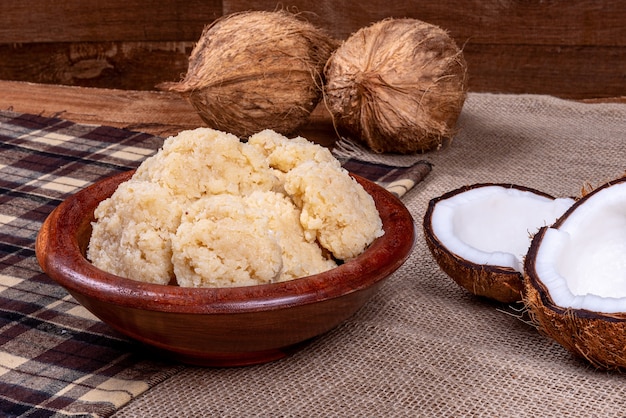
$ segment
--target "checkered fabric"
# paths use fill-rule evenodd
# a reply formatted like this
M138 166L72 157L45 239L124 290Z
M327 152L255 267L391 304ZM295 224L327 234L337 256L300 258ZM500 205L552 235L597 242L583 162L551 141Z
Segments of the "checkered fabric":
M81 306L62 288L41 272L35 256L34 245L37 233L46 216L65 198L86 186L111 175L134 168L161 146L163 139L146 134L108 127L83 125L60 119L0 111L0 417L109 416L136 397L175 373L183 366L146 357L139 344L118 335ZM347 159L346 168L371 180L379 180L400 195L431 171L428 164L398 170L393 167ZM409 174L410 179L405 181L401 173Z
M106 416L181 367L144 359L136 344L116 334L94 317L41 271L34 254L34 242L41 224L49 213L65 198L83 187L113 174L133 168L160 146L163 140L144 134L99 126L78 125L64 120L2 112L0 118L0 417L47 417L67 415L80 416Z
M431 164L425 161L420 160L407 167L402 167L392 166L385 164L358 160L353 158L345 161L342 164L344 168L353 173L357 173L363 177L380 185L398 197L401 197L414 187L418 183L431 171Z

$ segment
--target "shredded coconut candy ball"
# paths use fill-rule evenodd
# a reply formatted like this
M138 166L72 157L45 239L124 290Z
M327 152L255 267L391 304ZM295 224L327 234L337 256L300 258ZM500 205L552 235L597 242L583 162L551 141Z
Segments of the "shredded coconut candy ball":
M101 202L96 211L87 256L96 267L117 275L140 281L189 287L221 287L244 286L278 282L320 273L336 267L339 260L347 260L360 254L377 238L383 235L382 222L371 196L347 172L327 149L300 137L289 139L269 129L256 134L244 143L233 135L206 128L197 128L167 139L157 153L144 161L130 180L121 184L111 197Z

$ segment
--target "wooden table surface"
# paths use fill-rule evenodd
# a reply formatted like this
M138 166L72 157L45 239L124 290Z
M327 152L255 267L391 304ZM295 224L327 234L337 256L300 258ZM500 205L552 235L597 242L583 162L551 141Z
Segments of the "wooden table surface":
M91 88L31 83L0 80L0 109L66 119L77 123L98 124L128 129L165 137L176 134L182 130L195 128L205 125L191 105L177 94L157 91L144 91ZM330 116L321 104L312 114L308 125L303 128L300 134L308 139L326 145L331 145L336 137Z
M0 80L0 109L51 117L57 117L80 123L105 125L139 131L164 137L175 135L183 130L196 128L205 125L192 106L177 94L158 91L145 91L93 88L32 83ZM311 115L309 123L298 133L310 140L330 147L337 138L330 115L321 103ZM626 103L626 96L612 98L586 99L585 102L615 102Z

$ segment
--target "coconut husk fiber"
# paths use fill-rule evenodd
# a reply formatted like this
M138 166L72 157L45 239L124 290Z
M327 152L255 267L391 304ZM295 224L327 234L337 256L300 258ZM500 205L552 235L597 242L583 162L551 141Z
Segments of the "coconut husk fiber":
M320 29L297 15L283 10L273 12L252 11L229 14L215 21L206 27L190 55L188 72L180 83L162 83L159 88L179 93L192 104L207 126L245 138L264 129L272 129L287 136L306 123L308 116L322 97L323 67L338 42Z
M519 306L493 303L471 295L438 269L418 228L417 242L409 261L384 284L375 297L348 321L288 358L260 366L226 369L184 368L115 413L116 418L160 416L209 417L279 416L284 417L395 417L623 417L626 413L625 375L598 371L540 333L529 323ZM419 156L432 162L432 173L402 198L419 224L430 199L469 183L494 182L520 184L557 196L577 196L584 184L598 185L622 174L626 165L626 104L588 104L535 95L501 95L470 93L458 122L459 132L443 150Z

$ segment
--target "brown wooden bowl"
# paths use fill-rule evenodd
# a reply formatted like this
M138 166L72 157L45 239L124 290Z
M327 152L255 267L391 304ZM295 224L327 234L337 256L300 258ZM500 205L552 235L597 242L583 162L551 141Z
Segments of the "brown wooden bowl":
M383 188L358 176L354 176L373 197L382 219L385 234L374 242L359 256L323 273L280 283L232 288L191 288L145 283L110 274L95 267L85 257L92 228L94 210L101 201L111 195L120 183L130 178L132 171L108 178L86 188L65 200L51 213L42 226L36 241L36 254L43 271L65 288L77 301L112 328L129 337L154 347L172 359L191 364L210 366L235 366L262 363L285 357L311 339L332 329L356 312L377 290L384 279L388 277L406 261L414 245L415 229L412 217L401 201Z

